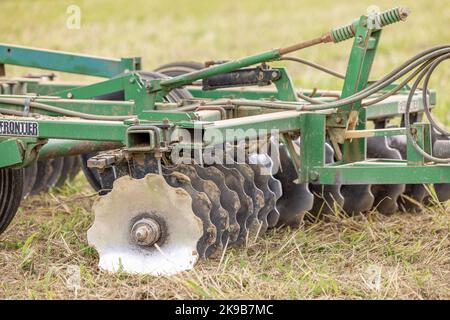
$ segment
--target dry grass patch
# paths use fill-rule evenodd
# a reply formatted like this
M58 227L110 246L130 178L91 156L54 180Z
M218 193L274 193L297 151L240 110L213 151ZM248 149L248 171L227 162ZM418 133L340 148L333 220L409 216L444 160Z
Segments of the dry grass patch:
M86 232L91 222L92 192L81 177L75 184L62 190L26 200L7 232L0 236L0 298L230 298L379 298L450 299L449 207L426 210L423 214L399 214L384 216L374 213L363 217L345 218L338 215L297 230L282 229L270 231L266 236L250 243L246 248L232 248L224 255L199 264L194 270L175 277L159 278L107 274L97 271L97 253L86 244ZM206 60L235 58L308 39L321 34L331 27L347 23L365 11L375 1L369 0L339 2L332 0L305 0L265 1L216 1L78 0L0 0L2 42L115 57L139 55L143 57L145 70L151 70L162 64L179 60ZM450 32L444 27L450 18L450 6L443 0L423 1L404 0L401 4L412 8L413 12L407 24L395 24L384 31L374 66L374 79L388 72L416 53L438 44L450 43ZM299 52L296 56L317 62L343 72L346 67L351 41L340 44L319 46ZM288 64L298 87L340 89L341 82L306 67ZM435 112L445 124L449 124L448 69L439 68L430 86L438 90L438 106ZM65 29L67 5L78 4L82 11L81 30ZM78 291L68 287L67 281L78 267L82 283ZM7 66L8 75L22 75L30 70ZM379 0L375 3L384 9L392 7L392 1ZM62 78L79 81L85 78L74 75Z
M247 298L262 299L346 298L381 298L450 299L450 214L447 207L438 206L419 214L400 213L389 216L384 216L376 213L350 218L343 217L338 214L314 223L309 223L296 230L285 228L268 231L267 235L256 240L251 239L247 247L231 248L223 255L199 263L194 270L170 277L135 276L124 274L108 274L97 269L97 253L87 245L86 232L92 222L91 205L95 197L85 183L83 177L79 177L74 185L65 187L61 190L26 200L12 226L0 238L0 298L31 298L41 299L70 298L173 299ZM80 270L81 286L76 290L69 285L74 268Z

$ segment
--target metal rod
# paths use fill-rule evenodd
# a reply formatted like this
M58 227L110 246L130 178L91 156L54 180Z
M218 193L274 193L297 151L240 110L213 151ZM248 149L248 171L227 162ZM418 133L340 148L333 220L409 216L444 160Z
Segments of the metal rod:
M283 48L279 49L280 56L283 55L306 48L319 44L324 43L330 42L332 41L331 34L327 33L322 36L317 38L301 42L297 44Z
M278 60L282 55L296 51L319 44L332 41L331 34L327 33L321 37L299 43L288 47L276 49L253 55L240 59L234 60L205 68L165 80L160 81L161 86L168 89L190 84L198 80L229 72L256 64L269 61Z

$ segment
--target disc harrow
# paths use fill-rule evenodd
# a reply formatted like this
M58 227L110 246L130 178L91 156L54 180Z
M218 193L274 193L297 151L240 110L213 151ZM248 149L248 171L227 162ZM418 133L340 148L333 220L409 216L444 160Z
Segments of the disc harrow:
M24 199L30 195L37 195L43 193L48 192L50 188L61 188L67 181L71 183L80 170L80 160L76 157L63 157L55 159L36 161L24 169L24 177L23 190L22 194Z
M229 247L245 246L270 232L278 232L283 227L300 227L324 216L342 213L351 216L376 211L382 214L420 211L425 207L450 200L450 134L430 114L436 106L436 93L427 86L435 67L450 57L450 45L441 45L421 52L376 81L368 81L382 31L389 25L406 20L410 11L400 7L383 12L371 11L348 24L334 28L320 37L235 60L210 61L205 63L183 61L166 64L152 72L143 71L140 57L112 59L0 44L0 73L9 64L92 76L105 79L84 85L57 82L50 76L0 79L0 233L7 229L24 198L58 188L71 181L82 170L88 183L100 194L93 207L94 221L88 232L88 242L99 252L99 267L112 272L148 273L156 276L173 274L193 268L198 259L220 259ZM315 45L340 42L354 38L345 75L289 54ZM271 67L273 61L302 63L343 80L341 91L296 89L286 67Z

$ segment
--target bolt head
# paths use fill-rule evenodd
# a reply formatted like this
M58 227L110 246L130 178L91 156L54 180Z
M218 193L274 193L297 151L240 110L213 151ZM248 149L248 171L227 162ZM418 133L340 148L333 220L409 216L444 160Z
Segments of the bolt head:
M149 235L149 230L147 227L143 226L139 226L135 231L135 236L138 241L141 242L145 241Z
M131 237L133 242L141 246L151 246L155 244L159 240L161 236L161 228L159 224L156 220L149 218L144 218L139 220L132 226L131 231Z
M309 177L310 175L310 179L313 181L317 181L319 178L319 173L316 171L311 171Z
M67 97L68 99L72 99L73 97L73 95L70 91L68 94L67 92Z

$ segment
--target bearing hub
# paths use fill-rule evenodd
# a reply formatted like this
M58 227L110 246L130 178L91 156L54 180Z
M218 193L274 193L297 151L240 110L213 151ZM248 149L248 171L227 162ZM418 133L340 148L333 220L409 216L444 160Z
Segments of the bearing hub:
M133 241L137 244L141 246L151 246L155 244L161 237L161 227L159 223L155 220L151 218L143 218L134 223L131 229L131 236Z

